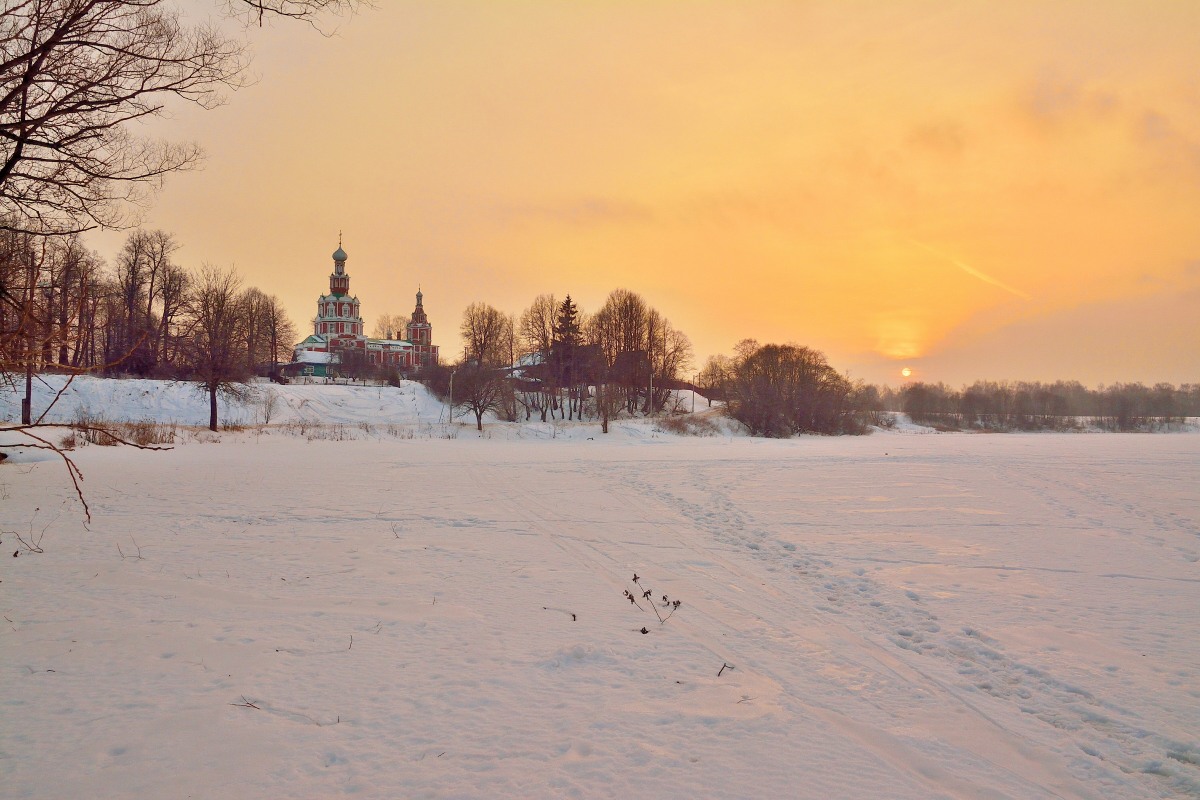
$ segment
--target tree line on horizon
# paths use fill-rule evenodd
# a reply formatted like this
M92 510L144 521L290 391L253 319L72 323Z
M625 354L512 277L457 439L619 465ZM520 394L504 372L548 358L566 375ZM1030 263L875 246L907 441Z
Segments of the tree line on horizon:
M1069 430L1088 424L1107 430L1126 431L1162 429L1200 415L1200 383L1176 386L1165 382L1147 386L1139 382L1119 382L1091 389L1076 381L1034 382L977 381L958 390L941 383L915 382L896 391L886 386L879 396L880 408L904 412L915 422L941 428L1007 431Z

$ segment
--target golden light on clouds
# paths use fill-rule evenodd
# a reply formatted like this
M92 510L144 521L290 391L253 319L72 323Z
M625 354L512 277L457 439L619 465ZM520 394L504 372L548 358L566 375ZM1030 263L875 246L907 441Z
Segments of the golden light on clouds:
M903 314L882 316L877 323L879 337L874 347L875 351L887 358L895 360L902 360L922 356L922 335L919 322L914 316Z
M1200 378L1200 341L1180 300L1200 287L1200 3L935 4L913 2L495 3L384 3L344 24L333 39L290 25L254 32L260 81L214 113L182 115L170 136L199 139L211 155L205 171L171 179L147 222L176 232L191 263L235 264L252 284L281 296L303 328L327 273L338 229L344 229L354 287L368 316L409 311L418 282L443 350L454 353L461 310L478 299L518 314L539 292L570 293L587 312L618 286L640 292L692 338L700 357L729 350L740 338L799 342L825 350L833 364L871 381L894 379L900 362L918 358L924 379L956 382L982 378L1078 378L1087 382ZM102 250L114 253L120 237L98 237ZM1037 347L1038 331L1055 336L1055 348ZM1183 339L1148 347L1166 332Z

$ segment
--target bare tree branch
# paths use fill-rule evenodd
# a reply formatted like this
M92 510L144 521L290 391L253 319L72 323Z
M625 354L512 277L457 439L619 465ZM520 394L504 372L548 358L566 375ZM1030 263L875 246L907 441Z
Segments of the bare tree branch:
M128 204L137 204L171 172L195 167L201 154L196 145L155 142L136 136L128 127L129 122L162 114L169 102L186 102L208 109L223 102L223 90L237 87L248 61L242 45L210 27L184 25L177 10L162 0L38 0L7 3L0 24L0 203L0 228L59 235L99 227L117 227L126 222Z

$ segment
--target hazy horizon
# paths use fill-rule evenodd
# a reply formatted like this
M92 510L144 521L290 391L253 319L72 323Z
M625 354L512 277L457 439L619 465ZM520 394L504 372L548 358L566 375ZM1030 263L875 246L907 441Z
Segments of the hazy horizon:
M157 136L198 141L209 153L204 170L170 177L142 223L176 234L181 264L235 266L248 283L280 297L304 336L327 279L340 232L368 327L383 313L409 313L420 285L443 357L457 356L462 310L476 300L518 315L539 293L570 294L585 312L594 311L613 288L636 290L692 339L698 367L744 338L810 345L856 379L899 385L906 366L914 379L960 385L980 379L1197 382L1200 372L1200 139L1200 7L1191 4L1041 3L949 7L903 2L855 4L608 3L491 5L464 1L381 7L340 22L331 38L303 25L277 23L250 30L257 80L213 112L187 108L152 128ZM111 262L126 234L109 231L86 239Z

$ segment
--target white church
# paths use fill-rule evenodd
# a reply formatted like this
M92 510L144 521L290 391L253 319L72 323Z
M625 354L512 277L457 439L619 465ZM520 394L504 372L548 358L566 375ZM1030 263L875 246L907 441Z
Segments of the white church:
M339 365L354 360L380 367L397 370L404 375L415 373L438 362L438 347L432 343L432 327L423 308L423 295L419 289L416 295L416 305L404 332L406 338L400 338L400 331L388 331L385 340L366 337L358 298L349 294L349 276L345 269L348 254L340 247L333 253L334 269L329 278L329 293L319 296L313 333L294 347L293 362L285 370L286 375L326 377L337 374Z

